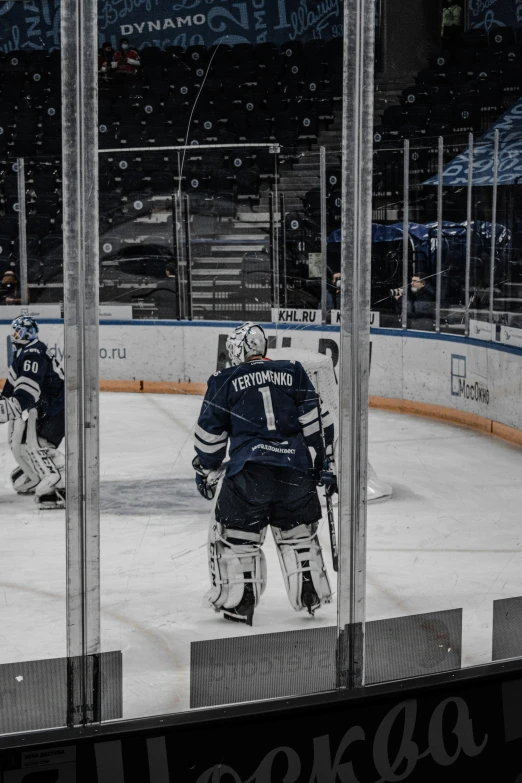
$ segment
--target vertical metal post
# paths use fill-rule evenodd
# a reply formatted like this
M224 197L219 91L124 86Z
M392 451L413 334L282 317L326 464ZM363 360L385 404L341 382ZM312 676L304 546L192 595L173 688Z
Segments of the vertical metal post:
M182 278L181 276L182 270L181 271L180 255L181 251L179 237L179 196L176 190L172 195L172 212L173 234L173 248L175 256L177 283L177 290L178 320L183 320Z
M286 237L286 224L285 219L286 209L284 192L280 192L279 207L281 224L280 239L280 245L281 249L280 254L282 261L281 267L283 280L282 290L283 306L288 306L288 279L287 260Z
M410 145L409 140L405 139L403 153L404 158L403 163L403 251L402 262L403 266L402 271L402 304L401 323L402 329L407 329L408 299L409 282L408 269L409 241L409 179L410 157Z
M443 204L443 171L444 161L443 157L444 149L444 141L441 135L438 140L437 193L437 238L436 261L436 296L435 319L435 331L440 333L442 279L442 237L443 233L442 228Z
M277 208L277 204L275 201L273 192L269 191L269 228L270 244L269 248L270 254L271 286L271 307L275 308L279 308L278 281L278 276L276 268L276 258L275 245L276 239L275 222L276 218L274 212Z
M280 271L279 240L281 220L283 216L278 212L279 206L279 178L278 167L279 157L277 151L274 155L274 187L272 204L273 206L273 258L274 280L274 290L275 294L274 301L274 307L279 308L281 296Z
M369 368L372 163L374 20L374 0L345 0L344 17L342 152L343 159L342 200L340 369L339 508L339 534L338 627L339 631L338 682L341 688L361 687L364 683L364 637L366 582L366 532Z
M191 257L190 234L190 203L188 194L185 194L184 199L184 238L185 252L186 274L187 288L186 292L187 304L186 310L188 320L193 320L193 303L192 280Z
M26 215L26 197L25 174L25 162L23 158L17 158L17 175L18 203L19 209L18 213L19 235L19 280L21 304L26 306L29 302L27 262L27 238Z
M496 129L494 135L493 160L493 167L492 200L491 223L491 241L490 264L490 273L489 284L490 288L489 297L489 324L493 323L495 270L496 244L497 208L498 184L499 145L499 130Z
M467 190L466 232L465 272L465 336L469 336L469 326L470 314L469 310L470 300L471 253L472 233L472 204L473 176L474 140L473 132L468 135L468 144L469 160Z
M98 326L99 317L98 178L97 119L98 112L97 41L98 30L97 0L61 0L61 80L63 159L64 304L66 392L66 514L67 586L67 655L79 657L77 675L81 688L81 707L70 715L70 721L76 723L100 720L93 711L86 656L100 652L99 501L99 359Z
M326 151L324 146L320 146L320 213L321 235L321 253L322 263L321 268L322 272L321 283L321 319L323 325L327 320L327 196L326 189L327 185L326 176Z

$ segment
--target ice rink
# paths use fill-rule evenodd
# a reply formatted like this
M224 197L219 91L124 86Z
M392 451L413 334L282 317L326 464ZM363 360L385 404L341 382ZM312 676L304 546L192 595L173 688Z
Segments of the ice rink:
M267 536L268 586L255 615L253 629L228 623L201 603L207 586L206 538L211 505L197 494L194 483L191 435L202 399L192 396L128 394L101 394L101 577L103 650L123 650L125 719L188 709L190 641L336 624L336 603L322 608L314 618L293 612L287 600L272 539ZM372 410L370 414L370 459L380 478L393 486L394 498L370 506L368 524L367 616L369 620L461 607L463 611L463 666L491 661L492 603L494 599L522 595L522 560L520 550L520 518L522 506L522 451L502 441L461 428L421 418ZM15 496L8 477L14 463L7 446L7 426L0 428L0 498L3 533L0 578L0 663L65 656L65 537L64 512L38 512L32 497ZM320 530L327 561L331 565L326 527Z

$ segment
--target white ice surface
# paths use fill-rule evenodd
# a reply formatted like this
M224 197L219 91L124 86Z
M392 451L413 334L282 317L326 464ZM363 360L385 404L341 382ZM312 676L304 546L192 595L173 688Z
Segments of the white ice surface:
M292 611L285 594L273 542L267 536L268 587L256 612L253 629L228 623L201 604L207 585L206 540L210 505L194 491L191 433L201 401L198 397L132 394L102 394L101 408L102 518L101 548L102 650L122 649L124 678L124 717L131 718L188 709L190 641L336 624L336 603L323 608L312 618ZM370 415L370 459L379 477L393 485L394 498L370 507L368 525L367 614L368 620L462 607L463 611L463 666L491 661L492 603L494 599L522 595L522 566L520 537L522 501L522 451L499 440L464 429L419 418L371 410ZM65 656L65 537L64 512L38 512L31 497L16 496L10 487L9 473L14 463L7 446L7 427L0 427L0 507L3 545L0 552L0 663ZM329 568L330 564L327 529L320 529Z

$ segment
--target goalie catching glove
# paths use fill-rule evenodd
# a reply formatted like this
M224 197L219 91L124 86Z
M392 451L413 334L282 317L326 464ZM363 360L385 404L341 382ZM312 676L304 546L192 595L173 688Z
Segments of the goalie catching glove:
M22 414L22 410L20 404L16 398L8 398L0 397L0 424L6 423L21 418Z
M222 474L222 469L215 470L203 468L197 455L193 460L192 465L196 472L196 486L199 493L207 500L212 500L215 495L217 486Z

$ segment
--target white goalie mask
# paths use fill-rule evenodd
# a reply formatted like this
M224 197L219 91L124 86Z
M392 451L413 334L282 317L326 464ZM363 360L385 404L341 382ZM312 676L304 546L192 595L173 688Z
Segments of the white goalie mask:
M265 357L267 350L267 340L264 331L261 326L252 322L247 322L236 328L232 334L228 336L226 345L231 364L236 366L255 356Z

